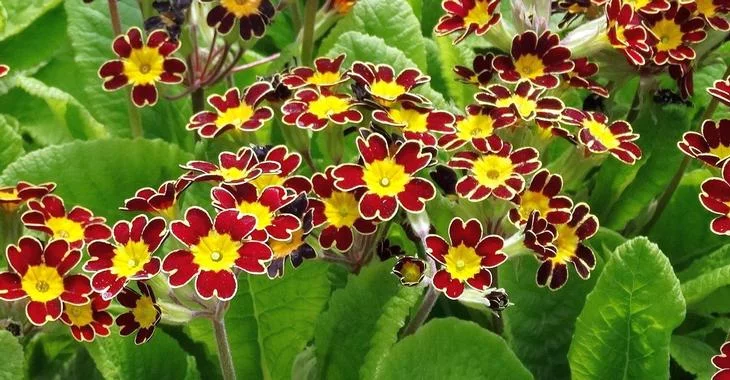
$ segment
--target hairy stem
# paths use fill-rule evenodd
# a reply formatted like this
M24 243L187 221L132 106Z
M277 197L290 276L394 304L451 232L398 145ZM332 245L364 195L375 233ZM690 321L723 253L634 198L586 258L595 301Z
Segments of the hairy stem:
M232 355L224 320L225 312L227 308L227 302L219 302L216 306L215 314L212 320L212 323L215 335L219 360L223 379L228 380L236 380L236 375Z
M318 0L306 0L304 19L303 28L302 41L301 60L304 65L309 65L312 63L314 43L314 31L316 19L316 15L318 4Z
M416 313L402 332L402 337L405 337L414 333L426 321L438 298L439 292L432 286L428 286L427 291Z

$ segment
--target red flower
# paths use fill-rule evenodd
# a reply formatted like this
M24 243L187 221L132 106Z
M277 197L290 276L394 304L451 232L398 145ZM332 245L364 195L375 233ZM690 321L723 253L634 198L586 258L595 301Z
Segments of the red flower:
M479 291L485 291L492 283L492 275L488 268L495 268L506 260L507 256L501 251L504 242L500 236L496 235L483 236L482 224L477 219L471 219L465 222L460 218L453 218L449 227L449 235L450 243L438 235L428 235L425 240L427 254L440 264L440 268L433 277L433 284L436 289L442 291L451 299L457 299L463 292L466 284Z
M496 130L513 125L517 119L514 111L508 107L499 107L475 105L473 104L466 107L466 115L457 115L454 123L455 131L452 133L447 133L438 139L438 145L443 148L449 151L460 148L470 141L473 143L477 141L498 142L501 140L494 134Z
M633 8L631 9L636 12L641 12L644 14L653 14L669 10L671 4L671 0L637 0L639 1L632 0L627 0L623 2Z
M570 25L573 21L582 15L587 19L590 20L597 18L602 10L606 0L560 0L558 1L552 2L552 7L553 13L565 12L565 14L558 24L559 29Z
M268 172L261 175L249 182L255 185L259 192L270 186L281 186L293 190L297 193L310 193L312 186L308 178L303 176L294 174L301 165L302 159L301 155L295 152L289 152L288 148L284 145L278 145L273 147L258 147L254 148L257 158L261 163L266 162L279 164L280 170L277 172Z
M174 219L177 214L176 204L183 190L192 182L183 178L176 181L166 181L156 190L150 187L141 188L136 192L134 197L125 200L124 206L119 209L124 211L130 211L154 213L169 219Z
M257 178L263 174L274 173L280 170L279 164L272 162L259 162L256 157L255 153L250 147L241 147L237 153L227 152L221 152L219 155L218 165L204 161L190 161L181 167L191 171L182 178L195 182L212 181L232 184L245 183L249 182Z
M720 350L721 354L713 356L711 360L713 365L719 370L712 375L712 380L730 380L730 342L725 342L722 346Z
M310 129L314 131L320 131L324 129L331 123L342 125L350 123L359 123L362 119L362 114L354 108L357 104L355 100L347 94L335 93L325 88L318 90L310 88L304 88L297 91L292 99L286 101L281 109L283 114L282 121L289 125L295 125L300 128L305 129Z
M547 88L554 88L558 86L559 82L558 74L566 73L574 68L574 63L570 59L571 53L569 49L560 45L560 40L559 36L548 31L543 32L538 38L536 33L529 30L513 38L510 56L501 55L494 58L493 65L502 80L513 83L523 80L529 80L535 85Z
M104 300L98 293L91 293L90 302L83 305L77 305L65 303L63 308L63 312L60 318L63 323L70 327L71 332L74 339L80 342L92 342L96 336L104 337L108 336L110 332L109 328L114 322L112 315L107 310L111 302L110 300Z
M530 121L534 120L539 127L546 129L559 128L559 121L564 105L560 99L553 97L542 97L546 89L533 86L529 81L523 81L518 84L513 92L503 86L498 84L487 87L484 91L477 94L475 98L478 102L495 107L499 109L509 108L516 115L525 121Z
M695 1L689 4L693 9L695 13L702 17L713 29L720 31L730 31L730 24L724 15L730 12L730 1L726 0L693 0Z
M730 119L723 119L718 122L711 120L705 120L702 125L702 133L692 131L686 132L683 136L683 140L677 143L678 148L691 157L700 159L708 164L719 168L723 166L730 156Z
M635 65L644 65L646 61L645 55L648 55L651 49L647 41L649 33L643 26L641 17L634 10L630 4L624 3L620 0L611 0L606 7L606 18L608 26L607 32L607 36L612 46L622 52L629 62Z
M541 217L553 224L566 223L570 217L573 204L572 200L567 197L558 195L562 189L563 182L561 176L557 174L552 174L546 169L542 169L534 175L530 184L524 191L516 195L511 201L518 206L510 210L509 215L510 221L519 226L525 224L530 216L535 212Z
M144 215L139 215L130 222L126 221L118 221L113 228L114 236L114 244L101 240L91 242L88 247L88 251L91 258L84 266L85 271L94 273L91 280L91 284L95 292L100 293L104 299L109 300L113 298L127 285L130 280L146 280L151 278L159 272L161 263L159 258L152 255L160 247L167 235L165 219L158 217L150 220Z
M242 215L233 210L224 211L218 214L213 222L205 210L198 207L193 207L187 210L184 221L176 221L171 224L171 233L188 248L171 252L164 258L162 269L169 274L168 283L175 288L183 286L195 277L195 288L199 296L204 299L215 297L221 300L231 300L237 291L237 279L233 269L239 269L251 274L263 274L266 270L265 264L272 259L271 249L262 242L246 240L256 226L256 218L250 215Z
M693 16L692 12L689 7L680 6L676 3L671 3L671 7L667 11L645 16L645 23L649 31L648 40L653 52L653 62L658 65L662 65L668 62L673 63L678 63L685 60L693 60L696 54L689 44L699 43L706 38L706 33L703 29L705 24L702 18Z
M435 30L437 35L447 35L456 32L461 32L461 35L455 39L454 44L458 43L471 34L482 36L494 25L501 19L501 14L497 12L501 0L443 0L442 7L447 13L440 18Z
M0 77L4 77L8 73L10 69L7 65L1 64L0 65Z
M486 53L484 54L478 54L474 57L471 68L458 65L454 66L453 70L458 77L457 79L463 83L474 85L479 87L488 85L495 73L492 64L495 55L491 53Z
M331 87L339 84L347 80L348 76L341 72L341 66L346 56L344 53L334 58L321 57L314 60L314 68L304 66L295 68L283 76L281 80L283 84L290 88L295 89L306 86L327 87Z
M378 134L373 133L366 137L357 137L357 144L363 164L343 164L334 169L332 174L335 179L335 187L342 191L352 191L365 188L365 192L358 202L360 215L364 218L370 220L374 219L389 220L394 217L399 208L415 213L423 211L425 207L425 203L435 197L435 188L429 181L415 176L417 172L429 165L433 154L423 149L422 145L415 141L409 141L389 147L385 138Z
M28 200L41 198L46 195L54 191L56 187L56 183L46 183L38 185L34 185L20 180L15 186L10 186L0 187L0 210L10 213L15 211Z
M319 242L323 249L335 249L343 252L349 250L353 242L353 230L363 235L373 234L377 228L375 222L361 217L358 208L359 201L364 193L363 189L347 192L338 190L335 186L336 179L333 175L334 166L330 166L322 173L317 173L312 176L313 190L319 199L310 199L309 204L313 211L313 227L325 227L320 231Z
M473 143L478 152L466 151L456 153L448 164L451 168L468 170L467 175L461 178L456 185L456 191L459 196L474 201L481 201L492 195L500 199L509 200L524 189L525 181L523 176L532 173L542 165L538 159L538 151L530 147L521 148L513 151L511 144L504 142L495 143L496 149L491 149L485 141L479 140Z
M432 133L454 133L455 130L452 125L455 121L455 116L446 111L434 110L428 107L423 107L409 101L405 101L396 103L385 109L378 109L373 111L372 116L375 121L384 124L402 128L403 137L407 140L413 140L420 141L428 146L435 146L437 141Z
M586 89L597 95L608 98L609 96L607 89L603 87L595 81L590 78L598 73L599 69L598 65L588 61L587 57L582 57L573 60L574 66L573 70L563 74L562 79L571 87Z
M292 191L280 186L270 186L259 192L253 184L224 185L211 189L211 195L213 199L213 206L220 210L237 210L238 214L256 217L254 228L251 232L251 238L260 241L266 241L270 238L282 241L292 239L292 233L301 228L301 222L296 216L282 211L283 208L295 200L296 196Z
M271 108L264 106L258 106L273 89L269 82L257 82L246 88L242 96L236 87L228 90L223 96L217 95L211 95L208 99L208 103L215 108L216 112L202 111L192 116L186 130L196 130L199 136L203 138L214 138L231 129L247 132L260 129L264 123L272 118L274 114Z
M414 88L430 81L430 77L422 74L418 69L409 68L402 70L397 76L392 67L384 64L376 65L369 63L359 62L355 62L350 70L348 74L357 84L361 86L379 103L386 106L391 104L396 101L402 101L409 100L416 103L429 103L425 97L411 92Z
M118 316L115 321L120 328L120 335L125 336L130 335L136 331L135 344L140 345L148 341L152 336L156 326L160 321L162 313L152 289L144 282L138 280L137 285L140 292L138 293L129 287L125 287L120 294L116 298L119 304L131 310Z
M583 111L573 108L566 108L563 112L563 121L568 124L578 126L581 128L578 133L579 141L590 151L596 153L602 153L609 152L615 157L625 163L630 164L634 164L642 155L640 148L633 142L639 138L638 134L633 133L631 126L626 121L618 120L608 124L608 117L600 112Z
M65 240L54 240L44 246L40 241L32 237L22 237L16 245L8 245L6 257L11 271L0 273L0 299L11 301L25 298L29 298L26 308L26 315L31 323L40 326L49 321L54 321L60 318L63 311L63 303L78 305L83 305L89 302L89 295L93 292L88 278L82 275L68 274L81 260L81 252L76 249L72 249Z
M402 285L407 286L416 286L422 282L425 276L426 262L420 258L408 256L405 256L398 259L392 270L392 273L397 276Z
M142 41L142 31L138 28L134 27L129 29L125 35L120 35L113 41L112 48L119 58L108 61L102 65L98 72L99 77L104 80L103 88L108 91L114 91L128 85L132 85L131 99L137 107L156 104L158 97L156 82L175 84L183 82L183 74L186 70L186 65L182 60L170 56L180 47L180 42L169 38L167 32L160 30L154 31L148 35L146 42Z
M730 107L730 76L724 80L718 80L713 83L713 87L708 88L707 90L712 96L716 98L722 103Z
M214 28L221 34L228 34L237 20L239 24L239 33L241 38L245 40L249 40L253 37L262 37L266 31L266 27L271 23L276 11L275 7L270 0L217 0L217 4L211 9L207 16L207 22L209 26ZM214 0L200 0L203 2L210 2Z
M727 160L722 167L722 178L713 177L704 181L701 186L702 192L699 196L702 205L709 211L720 216L716 217L711 223L711 229L715 234L722 235L730 235L730 167Z
M47 195L39 200L32 200L28 202L29 210L24 213L21 219L27 228L45 233L56 239L66 240L74 249L81 248L86 243L95 240L107 240L111 235L111 230L105 223L105 217L94 217L91 211L83 207L75 206L67 213L62 199L54 195Z

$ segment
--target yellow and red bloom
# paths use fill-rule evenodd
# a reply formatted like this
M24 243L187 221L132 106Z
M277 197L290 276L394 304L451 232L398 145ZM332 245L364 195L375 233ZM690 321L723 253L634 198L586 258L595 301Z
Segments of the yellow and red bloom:
M22 221L27 228L48 234L54 239L66 240L74 248L80 248L86 243L96 240L105 240L112 236L111 230L105 223L105 218L94 216L91 211L83 207L75 206L67 213L62 199L54 195L47 195L39 200L32 200L28 202L28 210L21 217Z
M704 30L705 23L701 17L695 17L689 7L671 3L671 7L667 11L643 16L649 33L647 41L652 49L654 64L661 65L668 63L678 63L685 60L693 60L697 55L690 45L704 40L707 34Z
M283 211L296 216L301 220L301 228L294 231L289 239L285 240L269 240L268 244L272 251L273 257L272 261L267 266L267 276L272 279L280 277L284 275L285 262L288 257L295 269L299 267L305 259L311 259L316 258L317 254L313 248L306 240L313 228L313 211L310 209L309 202L305 194L300 194L295 200L285 207Z
M90 297L90 302L83 305L77 305L65 303L63 308L63 312L60 318L63 323L69 326L73 337L76 341L83 342L92 342L96 336L104 337L108 336L110 332L109 328L114 322L112 315L107 310L111 302L110 300L104 300L98 293L93 293Z
M488 85L495 73L492 64L495 55L491 53L486 53L484 54L478 54L474 57L471 68L458 65L454 66L453 71L457 75L457 79L463 83L480 87Z
M375 219L388 220L392 219L400 208L410 212L417 213L425 210L425 203L435 197L435 187L429 181L415 176L417 172L429 165L433 156L431 152L425 150L421 143L414 141L410 141L390 146L384 137L375 132L366 137L357 137L357 144L363 164L343 164L335 168L332 174L335 179L334 186L342 191L348 192L365 188L365 192L358 202L359 214L366 219L371 220Z
M280 186L270 186L259 192L254 184L246 183L245 184L229 185L225 184L211 189L211 195L214 207L219 210L234 210L243 215L254 216L255 224L250 234L251 238L258 241L267 241L269 238L280 241L292 239L293 233L301 228L301 221L296 216L281 210L295 200L296 196L293 191Z
M573 69L575 64L570 60L571 53L569 49L560 45L560 39L558 35L548 31L543 32L539 37L534 31L529 30L513 38L510 56L501 55L494 58L493 65L502 80L511 83L527 80L538 86L548 88L556 88L560 82L559 74L563 74Z
M610 0L606 7L607 32L607 37L609 41L614 48L619 49L630 63L641 66L646 63L646 55L650 54L651 48L647 40L649 33L642 24L642 19L630 4L622 3L622 0Z
M147 280L159 273L161 262L159 258L152 256L166 238L167 232L165 220L159 217L149 219L144 215L139 215L130 222L126 221L120 221L116 223L113 229L114 244L102 240L94 241L89 244L88 249L91 259L85 263L84 270L93 273L91 280L92 288L106 300L112 299L132 280Z
M454 126L455 131L452 133L446 133L438 139L438 145L448 151L455 150L462 147L468 142L483 141L500 145L500 138L494 133L499 129L514 125L517 120L515 113L510 107L500 107L477 105L473 104L467 106L465 110L465 115L456 115Z
M4 77L8 73L10 69L9 66L2 64L0 64L0 77Z
M279 163L265 161L259 162L256 157L255 153L250 147L242 147L237 153L227 152L221 152L219 155L218 165L205 161L190 161L181 167L190 171L182 179L196 182L211 181L221 183L236 184L249 182L264 174L271 173L275 173L280 170Z
M730 107L730 76L724 80L718 80L713 83L713 86L707 89L708 92L722 103Z
M483 236L482 224L477 219L471 219L465 222L460 218L453 218L449 227L449 242L437 235L430 234L425 238L426 253L438 263L440 267L433 277L433 284L436 289L443 292L451 299L457 299L463 292L466 284L479 291L485 291L492 283L492 275L488 268L495 268L506 260L507 256L501 251L504 244L503 239L497 235Z
M396 103L384 109L377 109L373 111L372 116L376 122L401 128L403 136L406 140L413 140L420 141L428 146L436 146L437 140L433 133L455 133L453 125L455 121L455 116L446 111L435 110L429 107L420 106L410 101L404 101Z
M494 25L500 21L501 15L497 10L501 0L444 0L442 3L442 9L447 12L440 18L438 23L435 27L435 31L437 35L446 35L457 32L462 32L454 41L454 44L458 43L471 34L482 36Z
M587 57L582 57L573 60L574 65L574 69L564 74L563 75L562 80L571 87L586 89L597 95L607 98L609 94L606 88L590 78L598 73L599 68L597 64L588 61Z
M167 181L160 185L157 190L150 187L145 187L140 189L136 192L134 197L126 199L124 205L120 209L124 211L149 212L171 219L176 215L176 204L181 193L191 182L185 178L174 181Z
M718 369L712 376L712 380L730 380L730 342L725 342L720 349L721 353L712 357L711 361L714 367Z
M563 112L563 121L568 124L581 127L578 133L578 140L590 151L596 153L602 153L609 152L615 157L625 163L629 164L633 164L642 157L641 149L633 142L639 138L638 134L633 133L632 129L629 123L623 120L618 120L609 124L607 116L599 112L583 111L573 108L566 108Z
M489 86L482 92L476 94L475 98L478 102L495 107L499 109L508 108L516 115L524 121L530 121L534 120L539 127L546 129L559 128L559 122L564 105L559 98L542 96L546 90L543 88L534 86L528 81L522 81L516 87L513 93L507 87L497 84Z
M670 9L671 4L671 0L622 0L622 4L625 4L631 7L632 10L636 12L641 12L644 14L654 14L666 11Z
M362 217L358 209L358 204L364 193L364 189L358 189L354 191L340 191L335 186L336 179L333 175L334 166L330 166L322 173L316 173L312 178L313 189L318 199L309 199L309 204L313 211L313 227L325 227L321 230L318 240L323 249L335 249L342 252L349 250L354 241L353 230L363 235L369 235L376 231L376 222Z
M214 138L229 130L235 130L247 132L258 130L263 126L265 122L273 118L274 113L272 108L259 105L274 88L267 82L258 82L247 87L241 95L238 88L231 88L223 95L211 95L208 99L208 103L215 108L215 112L209 111L202 111L192 116L186 129L196 131L201 138Z
M239 269L252 274L262 274L266 272L266 263L272 259L272 250L265 244L258 241L251 241L247 239L256 226L257 219L250 215L243 215L234 210L227 210L218 214L213 221L203 208L193 207L187 210L184 221L176 221L171 224L171 233L188 248L170 252L163 260L162 270L169 274L168 283L174 288L181 287L195 278L195 288L199 296L204 299L215 297L220 300L231 300L237 291L237 280L233 269Z
M552 2L552 9L555 13L562 11L566 13L558 24L559 29L569 25L577 18L582 15L584 15L586 19L594 19L599 16L603 6L607 0L561 0Z
M292 99L285 102L281 108L283 114L282 121L289 125L294 125L303 129L310 129L313 131L320 131L324 129L331 123L342 125L350 123L359 123L363 118L361 113L355 108L357 104L356 100L347 94L333 92L325 88L318 90L310 88L304 88L297 91Z
M292 89L297 89L306 86L313 86L323 88L331 87L346 81L349 77L340 69L345 58L345 53L334 58L322 57L315 59L314 64L314 68L303 66L295 68L281 78L283 84Z
M428 99L411 91L415 88L430 81L430 77L421 73L418 69L410 68L405 69L396 75L393 68L389 65L381 64L377 65L369 63L359 62L355 62L347 74L381 105L389 105L396 101L402 101L409 100L416 103L429 103Z
M702 17L708 25L714 29L720 31L730 31L730 22L723 16L730 13L730 1L726 0L694 0L690 5L696 14Z
M717 122L713 120L705 120L702 125L702 129L701 133L692 131L684 133L682 141L677 143L678 148L684 152L688 156L699 159L712 166L721 168L730 156L730 119L723 119Z
M255 185L259 192L270 186L281 186L293 190L297 193L310 193L312 186L308 178L303 176L294 174L301 165L302 159L301 155L295 152L289 152L288 148L284 145L278 145L273 147L253 147L254 151L259 162L271 162L279 164L280 169L276 172L268 172L261 175L250 182Z
M402 285L411 287L412 286L416 286L422 282L425 277L426 269L426 262L420 258L408 256L405 256L398 259L398 260L392 269L392 273L397 276Z
M241 38L245 40L249 40L253 37L262 37L267 27L271 23L276 11L276 9L270 0L217 0L217 4L210 10L207 16L207 22L209 26L214 28L220 33L225 35L229 33L237 20L239 24L239 33ZM210 2L214 0L200 0L203 2Z
M85 275L68 274L78 263L81 258L81 252L76 249L72 249L65 240L53 240L44 246L39 240L31 237L22 237L16 245L10 245L7 249L6 255L11 271L0 273L0 299L10 301L28 298L25 310L29 321L35 325L40 326L47 322L57 320L61 317L63 310L63 303L81 305L88 303L92 290L89 280Z
M34 185L20 180L15 186L10 186L0 187L0 210L10 213L15 211L28 201L32 199L38 199L54 191L57 184L53 183L46 183L38 185Z
M562 177L557 174L552 174L546 169L542 169L534 175L530 184L524 191L516 195L511 201L517 206L509 211L509 215L510 221L519 226L525 224L530 216L535 212L541 217L546 219L550 223L555 224L566 223L570 217L573 206L572 200L568 197L559 195L563 184Z
M157 325L161 318L162 312L157 303L157 300L151 288L145 282L139 281L137 283L139 293L129 287L125 287L115 299L122 305L130 310L116 317L115 323L120 327L120 335L125 336L130 335L136 331L135 342L138 345L145 343L151 338Z
M699 196L700 201L705 209L719 216L712 220L710 227L713 233L720 235L730 235L730 164L729 166L727 160L722 167L722 178L714 177L710 178L704 181L701 186L702 191Z
M484 140L479 140L473 143L477 151L465 151L456 153L448 163L451 168L467 170L467 174L457 182L455 190L460 197L476 202L486 199L492 195L499 199L510 200L524 189L525 183L524 176L537 170L542 165L538 159L538 151L530 147L521 148L513 151L511 144L501 141L496 144L496 149L491 148Z
M104 80L103 88L108 91L114 91L128 85L132 85L131 100L138 107L156 104L158 97L156 82L175 84L183 82L183 74L186 70L186 65L182 60L170 56L180 47L180 42L171 40L167 32L160 30L154 31L148 35L146 42L143 42L142 33L139 28L133 27L128 30L126 34L118 36L113 42L112 48L119 58L108 61L102 65L98 72L99 77Z

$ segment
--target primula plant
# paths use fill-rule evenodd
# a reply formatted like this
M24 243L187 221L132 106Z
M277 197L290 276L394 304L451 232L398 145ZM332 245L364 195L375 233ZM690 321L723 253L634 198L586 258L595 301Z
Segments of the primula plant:
M0 0L0 247L0 335L0 378L177 379L667 379L730 379L730 0Z

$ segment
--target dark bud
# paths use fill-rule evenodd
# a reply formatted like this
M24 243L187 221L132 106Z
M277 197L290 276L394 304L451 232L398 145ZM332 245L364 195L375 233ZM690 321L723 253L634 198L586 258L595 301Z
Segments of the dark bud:
M492 291L485 296L487 307L496 312L502 311L511 305L509 301L508 295L504 289L500 288Z
M457 181L457 173L452 169L448 167L443 165L438 165L435 170L430 173L431 178L442 191L446 196L453 196L457 194L455 189Z
M259 162L264 161L268 152L274 147L271 145L252 145L251 147Z
M281 75L277 73L267 77L261 77L257 79L269 82L272 86L274 90L267 95L265 99L271 103L280 103L285 101L292 96L292 91L285 85L281 81Z
M291 214L301 219L305 216L304 215L308 208L308 201L307 197L304 193L300 193L292 202L285 206L281 208L281 212Z
M654 102L661 105L674 104L678 104L691 105L691 102L685 101L680 94L674 92L668 89L659 89L654 93L653 98Z
M405 251L401 247L397 245L392 244L387 238L378 243L377 250L377 254L381 261L386 261L392 257L405 255Z
M13 336L18 337L21 335L21 325L17 323L10 321L5 328L8 332L10 332Z
M583 110L588 111L601 112L601 113L605 112L604 98L596 94L591 93L584 99L583 106Z

